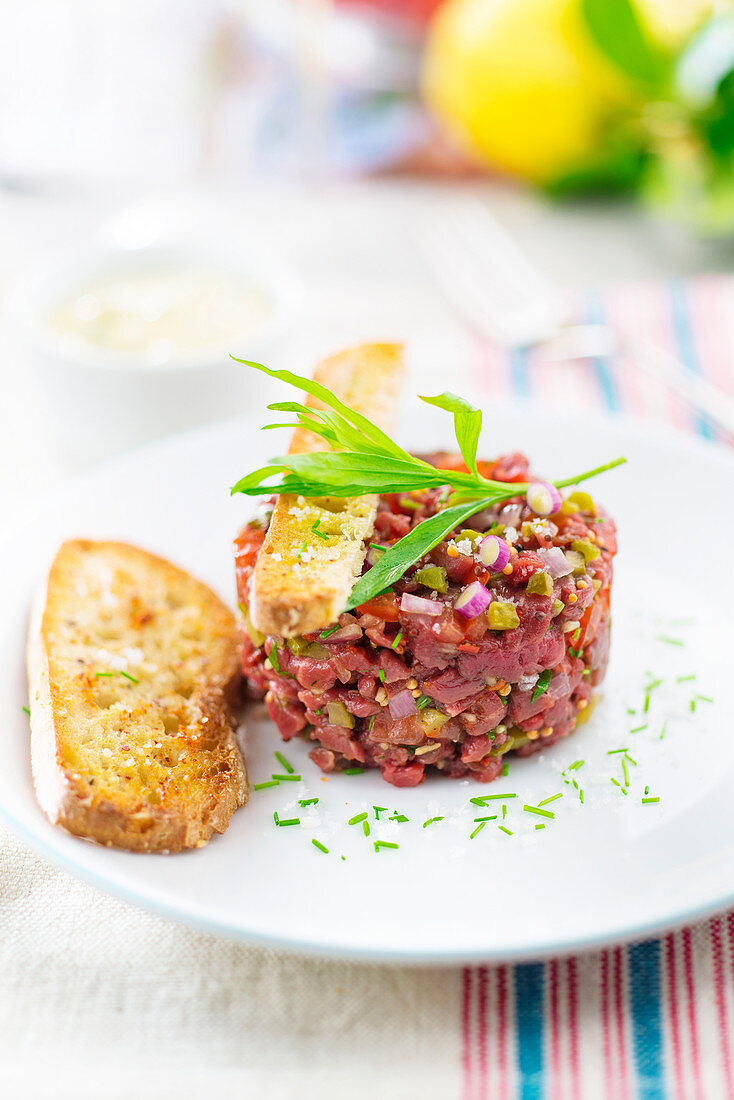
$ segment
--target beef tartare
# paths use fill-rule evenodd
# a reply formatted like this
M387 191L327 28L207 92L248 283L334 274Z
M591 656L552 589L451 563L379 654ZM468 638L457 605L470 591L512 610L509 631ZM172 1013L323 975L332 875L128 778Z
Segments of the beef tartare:
M252 690L261 694L284 740L300 736L314 743L310 758L325 772L358 766L379 768L385 780L399 787L416 786L429 771L488 782L500 775L507 752L529 755L571 733L605 673L609 646L611 565L616 550L615 525L586 492L576 490L550 508L537 506L524 493L477 513L426 554L389 589L344 615L329 629L289 638L265 637L254 628L248 614L251 578L269 520L250 522L236 540L238 596L243 617L244 670ZM444 506L449 490L438 487L381 496L364 572L373 567L385 551ZM512 454L478 466L482 476L504 482L530 482L526 457ZM461 460L442 453L428 459L436 468L466 470Z

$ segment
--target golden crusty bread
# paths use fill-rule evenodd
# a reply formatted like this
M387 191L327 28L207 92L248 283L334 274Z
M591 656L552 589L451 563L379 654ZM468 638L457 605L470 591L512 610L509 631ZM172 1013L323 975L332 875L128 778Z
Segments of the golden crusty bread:
M204 845L214 832L224 832L235 809L247 800L247 776L232 724L240 676L236 625L230 612L209 588L169 562L127 544L77 540L64 543L56 556L35 613L28 644L33 778L39 803L53 824L101 844L140 851L175 851Z
M263 633L287 637L317 631L333 623L343 609L362 568L366 543L374 524L378 498L373 495L350 498L305 498L284 495L278 498L253 576L249 612L253 625ZM334 392L341 401L370 418L385 431L392 430L399 406L404 370L401 344L364 344L343 351L323 361L314 371L314 379ZM291 454L326 449L325 441L302 429L295 430L290 449ZM327 540L315 538L311 529L317 521L321 531L334 537ZM316 408L324 405L309 396L307 404Z

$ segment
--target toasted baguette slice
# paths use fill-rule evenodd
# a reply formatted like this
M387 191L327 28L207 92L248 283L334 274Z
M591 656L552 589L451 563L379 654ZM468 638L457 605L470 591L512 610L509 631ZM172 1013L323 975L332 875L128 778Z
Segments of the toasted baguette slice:
M100 844L140 851L177 851L206 844L213 832L224 832L235 809L246 802L248 780L232 726L240 672L234 617L210 589L175 566L140 549L118 542L67 541L59 550L34 615L28 647L33 778L39 803L53 824Z
M366 541L373 528L378 498L372 495L354 498L310 498L282 496L276 502L268 532L256 565L251 588L250 616L255 627L262 633L287 637L321 630L337 620L362 569ZM393 426L399 405L404 371L401 344L367 344L348 349L323 361L314 371L314 379L332 390L341 401L362 413L388 432ZM296 429L290 449L291 453L326 449L324 441L303 429ZM336 537L325 541L314 536L312 527L318 522L320 531ZM307 403L314 407L324 407L310 396Z

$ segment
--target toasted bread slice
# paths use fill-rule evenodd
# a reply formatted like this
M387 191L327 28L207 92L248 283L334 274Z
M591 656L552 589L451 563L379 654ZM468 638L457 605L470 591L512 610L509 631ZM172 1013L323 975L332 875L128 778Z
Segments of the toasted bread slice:
M232 724L239 678L237 631L232 614L209 588L168 562L127 544L78 540L65 543L58 552L34 616L27 650L30 687L32 770L38 801L50 820L70 832L105 845L140 851L174 851L204 845L214 832L224 832L235 809L247 801L247 776Z
M249 613L254 626L262 633L287 637L321 630L337 620L361 571L366 549L365 542L373 528L378 498L373 495L350 498L306 498L283 495L276 502L268 532L257 562L252 582ZM393 427L400 400L404 370L401 344L367 344L348 349L323 361L314 372L314 379L332 390L341 401L362 413L388 432ZM327 449L322 439L302 429L295 430L290 453ZM320 531L334 538L320 539L313 535L313 526L318 522ZM307 403L314 407L324 407L310 396Z

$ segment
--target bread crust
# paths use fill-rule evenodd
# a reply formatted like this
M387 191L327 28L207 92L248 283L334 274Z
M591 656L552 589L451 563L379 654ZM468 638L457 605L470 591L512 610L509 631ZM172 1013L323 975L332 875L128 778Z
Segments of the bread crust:
M368 539L374 526L378 498L375 494L354 498L307 498L281 495L276 502L270 525L254 571L249 611L253 625L264 634L287 637L321 630L337 620L362 569ZM393 429L400 401L404 372L402 344L391 343L356 345L326 359L316 368L313 378L333 391L346 404L370 418L385 431ZM289 453L327 450L323 440L301 428L295 430ZM323 541L313 536L313 524L332 537ZM324 405L309 396L307 404L316 408Z
M247 776L234 727L240 677L236 623L229 611L209 588L162 558L123 543L73 540L61 546L32 612L27 652L30 693L32 774L39 804L52 823L96 843L141 852L174 852L204 845L214 832L224 832L235 809L247 801ZM188 601L202 622L202 646L211 641L217 657L185 687L191 692L184 704L189 723L176 731L175 744L185 744L186 767L213 772L204 784L187 785L185 780L148 786L132 773L119 791L105 790L104 776L95 768L93 743L86 762L84 741L103 719L93 701L95 669L83 666L69 674L66 650L79 639L68 627L68 617L79 612L78 597L92 560L112 570L128 570L137 587L174 593L176 601ZM124 681L135 696L128 709L135 713L151 715L150 741L166 753L169 742L158 728L162 708L153 671L150 686L144 677ZM137 633L124 639L139 648L145 645L145 614ZM111 766L123 770L133 760L120 761L111 749ZM166 627L165 610L155 609L159 627ZM90 599L91 632L94 636L94 601ZM171 651L170 664L174 668L178 656Z

